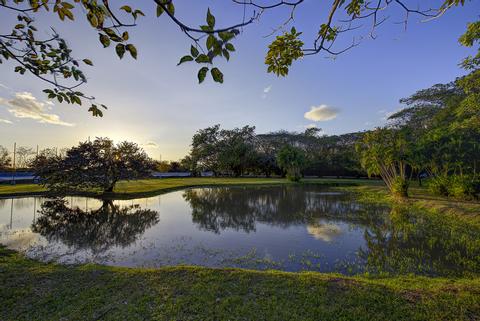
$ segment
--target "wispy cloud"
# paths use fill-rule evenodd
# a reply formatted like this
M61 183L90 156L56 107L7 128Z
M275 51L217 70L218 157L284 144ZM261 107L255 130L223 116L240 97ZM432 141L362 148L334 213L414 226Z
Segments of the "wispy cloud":
M12 124L13 123L9 120L4 119L0 119L0 123L8 124Z
M159 147L160 146L156 143L157 142L149 141L142 145L143 147L148 148L158 149Z
M263 98L265 99L268 95L270 92L272 88L272 85L270 85L266 87L263 89L262 99Z
M339 109L323 104L322 105L316 106L312 106L310 110L304 114L304 117L309 120L314 121L327 121L335 119L340 111Z
M75 124L62 121L58 115L48 112L49 109L47 104L36 99L31 93L27 92L19 92L14 94L14 98L8 100L4 98L0 97L0 105L6 106L8 111L15 117L18 118L33 119L40 123L44 123L63 126L73 126Z
M10 90L12 89L7 86L1 83L0 84L0 88L2 88L6 90Z

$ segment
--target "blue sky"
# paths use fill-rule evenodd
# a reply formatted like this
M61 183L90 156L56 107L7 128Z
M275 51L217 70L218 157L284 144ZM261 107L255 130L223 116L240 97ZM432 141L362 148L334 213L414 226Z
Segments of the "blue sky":
M52 146L70 146L89 137L108 136L116 140L131 140L143 145L153 158L178 159L187 153L192 135L199 129L218 123L227 128L255 124L258 133L280 130L304 131L305 127L314 125L323 129L325 134L337 134L368 129L382 125L386 114L400 108L398 100L432 84L450 81L464 73L458 66L458 62L472 51L458 45L457 39L464 32L467 22L476 20L480 11L479 2L472 1L463 8L455 8L439 19L426 23L420 22L420 18L412 16L406 31L403 25L394 23L402 20L404 13L394 9L389 12L390 20L377 30L376 40L364 39L359 46L333 60L322 54L304 59L294 64L287 79L268 74L263 61L268 45L273 38L264 37L287 17L288 12L281 10L265 14L255 25L248 27L234 43L237 51L229 62L219 64L226 77L223 85L215 84L209 79L202 85L197 84L195 64L176 67L177 60L188 51L191 42L166 18L156 19L150 2L144 1L141 7L148 16L138 21L139 26L128 31L139 52L138 61L128 58L120 61L111 49L102 49L97 40L97 34L81 18L74 22L59 23L49 13L37 16L37 25L45 30L53 24L62 36L68 39L76 57L92 59L96 67L84 69L90 82L82 89L107 105L109 109L103 118L92 118L83 107L46 103L42 91L46 85L29 76L20 76L12 71L13 65L0 65L0 144L9 147L14 144L45 147ZM242 19L242 11L227 1L211 0L199 1L177 1L176 14L194 25L202 24L208 6L217 17L217 26ZM306 5L298 9L293 24L304 33L304 42L309 45L316 30L327 14L325 6L318 1L306 1ZM41 116L17 113L11 104L16 102L41 110ZM0 30L9 30L16 22L5 12L0 11ZM436 5L442 1L406 1L415 6L419 3ZM313 107L318 107L319 111L312 113L305 115ZM347 34L342 41L346 44L352 40ZM360 34L367 34L369 28L360 29Z

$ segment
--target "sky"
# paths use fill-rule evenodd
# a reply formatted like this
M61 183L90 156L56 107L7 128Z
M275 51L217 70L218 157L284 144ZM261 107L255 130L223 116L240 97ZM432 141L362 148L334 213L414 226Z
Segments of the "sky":
M92 117L84 106L62 104L47 100L42 90L49 86L30 75L21 76L13 72L14 64L0 64L0 144L10 149L13 144L43 148L71 146L90 137L108 136L118 142L126 140L138 143L155 159L176 160L187 154L192 136L197 130L216 124L226 128L254 125L258 134L279 130L302 131L310 127L322 128L323 134L332 135L371 129L384 124L388 114L401 108L399 99L434 84L448 82L466 73L457 64L473 50L458 45L458 38L465 30L467 22L478 20L480 5L478 1L469 2L463 7L452 9L439 19L424 23L420 17L410 16L407 27L403 24L404 12L393 7L388 13L389 19L375 31L375 39L368 37L370 29L367 22L354 35L365 36L357 47L333 59L324 54L307 57L295 62L287 78L280 78L266 72L264 58L269 44L274 38L268 35L288 17L289 12L283 9L264 13L256 23L243 29L239 37L233 42L237 50L228 62L220 62L219 66L225 76L225 84L216 84L210 78L199 86L196 75L198 68L195 64L176 65L180 57L188 53L191 43L167 17L155 18L154 3L130 1L133 7L137 2L147 16L138 20L138 27L128 29L131 41L138 48L138 61L127 57L120 61L111 48L103 49L98 40L97 32L91 29L79 11L75 22L60 22L51 13L35 15L36 26L46 34L51 25L67 40L76 58L90 58L96 66L83 68L89 81L81 89L109 107L103 118ZM217 27L242 21L243 9L227 0L176 0L176 16L195 26L203 24L208 6L217 18ZM303 32L302 39L308 46L328 12L324 2L308 0L296 10L295 19L290 25ZM15 15L0 8L0 30L6 34L15 24ZM443 1L405 1L412 6L436 6ZM351 43L353 35L345 34L339 42L339 48Z

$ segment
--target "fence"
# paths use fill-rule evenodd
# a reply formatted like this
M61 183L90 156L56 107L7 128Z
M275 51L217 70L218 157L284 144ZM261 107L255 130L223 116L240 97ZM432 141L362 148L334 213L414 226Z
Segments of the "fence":
M49 149L56 154L63 153L64 149L60 149L57 147L41 149L38 144L35 147L19 146L16 142L9 146L0 145L0 167L4 171L0 171L0 183L4 183L9 182L14 184L18 181L19 182L35 181L36 179L31 171L30 172L29 164L42 150ZM2 153L6 150L6 157L9 161L6 167L2 163Z

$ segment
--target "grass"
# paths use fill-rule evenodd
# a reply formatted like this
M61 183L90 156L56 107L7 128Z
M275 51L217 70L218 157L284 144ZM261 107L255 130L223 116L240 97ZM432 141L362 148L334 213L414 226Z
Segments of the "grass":
M480 320L480 278L476 276L468 278L433 278L414 276L375 277L366 275L347 277L341 275L310 272L294 273L275 271L256 271L237 269L215 269L183 266L154 269L108 267L90 264L67 266L30 260L22 254L0 247L0 320ZM140 195L157 194L188 187L201 186L291 184L281 179L237 178L186 178L182 179L156 179L119 183L115 191L115 197L136 197ZM410 203L447 212L475 223L480 222L480 204L472 202L459 202L431 196L424 188L413 186L411 192ZM313 179L302 182L331 185L358 192L359 197L377 202L392 202L385 189L379 181L354 180ZM37 185L0 186L0 196L16 194L45 192Z
M42 263L27 259L16 252L0 248L0 320L7 320L477 320L480 316L480 279L436 279L421 277L375 278L361 277L344 277L339 275L314 273L292 273L273 271L255 271L236 269L212 269L196 267L167 267L158 269L118 268L93 265L69 266Z
M0 187L0 196L14 196L25 195L40 194L46 192L46 188L45 190L42 186L35 184L18 184L14 185L6 184L1 184Z
M465 201L432 195L425 186L420 187L415 183L409 190L409 198L403 201L406 205L413 204L428 209L459 216L463 219L480 221L480 202L476 201ZM364 198L365 201L390 203L399 201L393 199L388 193L388 191L385 186L378 184L364 184L353 186L339 187L342 189L357 192L359 195L360 199Z
M190 187L209 186L215 186L256 185L293 184L285 179L277 178L166 178L164 179L149 179L130 181L121 181L117 184L113 193L108 195L103 195L111 198L134 198L151 196L176 190ZM0 185L0 197L19 196L38 195L47 192L42 186L35 184L28 184L6 185ZM311 183L327 185L355 185L360 184L364 185L381 184L381 182L373 180L349 179L305 179L302 183ZM80 193L84 195L95 196L101 195L93 191L89 193Z

